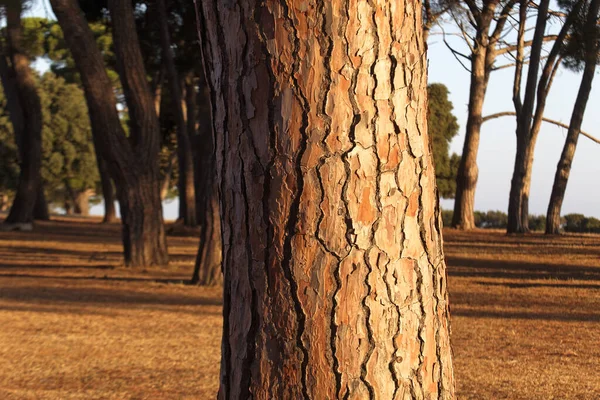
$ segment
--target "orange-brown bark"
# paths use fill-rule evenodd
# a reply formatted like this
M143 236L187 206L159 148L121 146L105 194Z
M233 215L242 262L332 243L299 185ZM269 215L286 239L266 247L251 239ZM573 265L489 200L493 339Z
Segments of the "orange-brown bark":
M203 40L211 90L222 220L224 285L224 325L220 399L322 399L326 398L375 399L449 399L454 397L452 364L450 352L446 280L432 158L429 152L426 121L426 64L420 1L346 0L303 2L289 0L205 2L202 6Z

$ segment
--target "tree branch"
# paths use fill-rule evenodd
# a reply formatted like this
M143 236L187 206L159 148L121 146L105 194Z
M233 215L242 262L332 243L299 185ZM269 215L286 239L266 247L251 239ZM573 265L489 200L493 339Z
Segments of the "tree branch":
M488 115L482 118L482 124L490 120L503 117L510 116L517 116L516 112L508 111L506 112L501 112ZM545 122L567 129L569 129L568 125L559 121L544 117L541 119ZM596 143L600 145L600 140L580 129L579 134L584 136Z
M513 46L508 46L501 48L497 50L497 54L500 55L517 50L517 45L511 45ZM547 35L549 36L545 36L542 40L545 42L556 40L558 37L558 35ZM533 40L523 41L523 46L525 47L529 47L533 44Z

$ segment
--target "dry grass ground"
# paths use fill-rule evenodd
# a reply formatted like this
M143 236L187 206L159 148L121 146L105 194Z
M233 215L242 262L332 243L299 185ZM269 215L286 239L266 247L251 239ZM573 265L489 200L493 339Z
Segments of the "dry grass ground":
M17 233L0 232L0 399L213 399L217 386L220 351L221 308L220 290L195 287L183 283L191 274L197 240L190 236L176 235L168 237L173 265L167 270L132 271L121 267L119 225L100 226L96 221L59 219L49 223L39 223L35 232ZM445 231L445 240L450 276L453 339L459 399L600 399L600 329L600 237L583 235L548 239L540 235L531 235L524 238L508 237L500 232L461 233Z

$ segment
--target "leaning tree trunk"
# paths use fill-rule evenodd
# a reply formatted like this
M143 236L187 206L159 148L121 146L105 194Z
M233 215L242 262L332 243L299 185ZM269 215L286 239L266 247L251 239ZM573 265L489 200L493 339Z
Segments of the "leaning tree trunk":
M41 186L41 177L40 173L41 165L42 143L41 135L42 127L42 117L40 97L37 92L34 76L30 68L29 61L22 48L22 42L21 14L22 8L20 1L8 2L6 8L7 32L12 64L18 97L23 116L22 135L20 139L21 147L21 157L19 181L12 207L5 221L8 224L29 224L33 222L34 216L34 211L38 190Z
M558 163L551 195L547 213L546 226L546 234L558 234L560 231L560 214L574 156L583 119L590 93L598 59L597 55L599 50L598 41L598 34L596 26L597 17L600 6L600 0L592 0L588 12L588 16L585 28L586 32L584 37L587 39L585 61L585 65L578 94L574 106L565 144Z
M176 115L177 133L177 146L179 166L179 188L180 217L186 226L196 226L197 222L194 180L194 165L192 151L190 141L187 130L187 123L182 105L183 99L179 76L175 63L168 26L168 15L164 0L157 0L156 3L159 19L162 52L168 77L170 92L170 98Z
M540 1L534 34L532 41L527 78L525 85L525 91L522 103L520 94L524 44L525 22L528 18L526 10L530 3L526 0L521 0L520 9L520 24L517 65L513 95L517 119L516 135L517 139L516 154L509 198L507 233L524 233L529 231L528 218L528 211L531 177L535 147L541 121L537 121L538 125L537 131L532 128L533 113L538 86L538 74L543 46L549 5L549 0ZM539 97L538 101L546 101Z
M349 0L322 1L315 7L292 0L267 1L237 0L218 2L203 0L204 40L211 88L224 250L224 315L220 399L332 399L336 398L407 399L454 399L453 373L450 347L446 269L442 250L441 225L426 123L426 49L422 37L421 2L412 0L357 2Z
M51 0L52 9L56 15L81 76L88 106L96 150L107 163L111 177L116 184L122 219L122 231L125 263L131 266L167 265L168 256L160 196L160 183L158 167L158 126L153 100L148 87L139 49L130 2L108 2L113 11L118 10L112 18L116 54L131 117L132 125L130 138L126 138L117 112L115 94L105 69L104 62L88 24L75 0Z

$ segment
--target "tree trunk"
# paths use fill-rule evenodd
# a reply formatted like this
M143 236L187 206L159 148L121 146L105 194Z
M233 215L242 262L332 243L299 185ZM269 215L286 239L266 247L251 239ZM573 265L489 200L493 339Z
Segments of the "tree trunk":
M203 0L204 49L210 71L218 180L220 187L224 282L224 315L220 399L307 399L346 398L397 399L454 399L454 385L450 345L446 271L442 249L441 225L426 123L426 49L422 37L421 3L412 0L357 2L346 0L322 1L315 8L292 0L268 1L234 0L219 2Z
M206 188L209 198L202 209L198 209L202 212L202 220L199 222L200 226L200 242L198 252L196 257L195 266L191 282L195 284L206 286L214 286L222 284L223 280L222 267L222 252L220 216L216 184L211 188Z
M85 190L77 193L74 200L75 209L75 213L82 216L89 216L89 198L93 195L93 191L89 189Z
M96 152L96 157L99 173L101 184L102 192L104 200L104 214L103 223L111 223L117 220L115 204L115 195L113 186L107 166L105 160Z
M585 65L578 94L574 106L566 139L558 164L547 213L546 228L546 234L556 234L560 233L560 216L562 205L579 136L587 104L591 90L598 59L597 55L599 50L596 23L598 13L600 6L600 0L592 0L589 7L586 25L586 39L588 40L585 46L586 51L585 56Z
M21 159L19 181L12 207L5 221L8 224L32 224L34 216L34 210L38 193L38 189L41 185L41 177L40 173L41 165L42 143L41 137L42 123L41 103L37 91L35 79L29 65L29 61L22 48L21 7L21 2L15 1L7 3L6 10L7 32L13 71L17 89L19 102L23 115L22 137L20 138L21 148Z
M34 220L49 221L50 217L48 205L45 195L43 183L40 178L40 185L38 186L36 198L33 213Z
M194 168L192 152L190 141L187 130L187 123L182 105L183 98L181 93L180 80L175 63L168 25L168 15L164 0L157 0L156 4L158 12L161 37L161 43L163 58L166 65L170 91L170 96L176 117L177 133L177 143L179 167L179 189L180 217L186 226L196 226L197 222L196 212L194 180Z
M477 159L482 121L482 110L490 76L497 56L498 46L501 41L501 35L507 18L515 2L511 0L505 3L499 16L495 17L496 10L500 2L486 2L473 18L476 23L476 36L471 57L471 78L466 133L462 156L457 173L457 180L452 227L465 230L475 229L474 208L476 187L478 178L478 172ZM492 21L496 22L492 30Z
M461 159L457 173L456 189L452 227L465 230L469 230L475 228L474 210L475 194L478 177L477 157L480 139L483 105L487 88L489 77L485 70L486 48L480 48L478 52L473 52L468 112L465 140Z
M111 7L115 46L120 74L132 122L130 139L126 137L117 112L115 94L105 69L103 59L87 23L75 0L52 0L51 5L63 31L65 39L72 53L81 76L86 96L97 153L106 161L110 175L116 185L122 219L122 230L125 260L126 264L132 266L167 265L168 255L162 213L158 164L159 131L153 100L149 92L133 21L133 13L130 3L108 2Z
M213 133L210 124L210 115L203 116L202 125L192 141L195 151L197 207L200 229L200 242L191 283L208 286L221 285L223 280L222 267L222 255L221 226L218 193L217 189ZM190 77L186 89L186 106L189 132L196 131L196 122L198 118L195 86L193 81ZM206 88L206 81L200 79L201 97L204 101L209 102L208 93L201 89Z
M537 133L532 130L533 113L538 83L538 74L549 4L549 0L542 0L539 6L533 40L531 48L528 72L523 101L521 102L520 93L521 69L517 66L515 82L515 94L513 98L517 115L517 125L516 129L517 143L515 162L509 199L507 233L524 233L529 231L528 220L528 210L531 176ZM520 51L523 51L524 24L527 18L526 10L529 1L521 0L520 10L521 14L520 21L522 30L519 41Z

